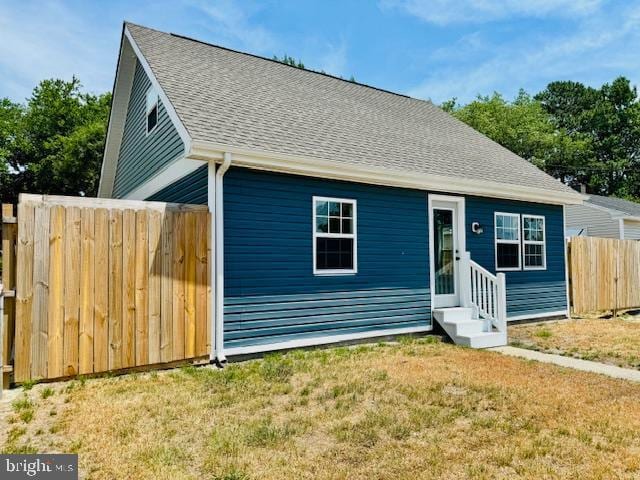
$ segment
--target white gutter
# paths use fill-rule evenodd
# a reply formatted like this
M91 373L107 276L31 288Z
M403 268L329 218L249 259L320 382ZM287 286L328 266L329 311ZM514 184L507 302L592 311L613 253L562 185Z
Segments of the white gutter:
M552 191L537 187L528 187L497 182L481 181L456 177L410 172L399 172L377 167L352 165L303 156L287 154L279 154L200 141L193 141L187 158L209 161L214 160L220 161L224 153L233 153L234 165L261 170L363 183L409 188L437 192L466 194L549 204L581 204L589 197L573 191Z
M231 165L232 159L232 154L225 151L222 164L217 169L214 161L209 161L208 172L208 200L209 210L212 216L210 228L210 237L213 243L211 289L212 318L210 360L222 363L226 361L223 339L224 329L224 238L223 199L223 177Z

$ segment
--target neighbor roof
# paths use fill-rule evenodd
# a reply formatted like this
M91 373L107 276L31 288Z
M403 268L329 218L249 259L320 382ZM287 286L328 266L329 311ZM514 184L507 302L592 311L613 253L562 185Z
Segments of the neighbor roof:
M589 203L602 207L615 210L626 216L640 217L640 203L635 202L618 198L594 195L590 195L587 201Z
M384 168L399 172L439 175L480 181L489 181L566 193L572 191L560 182L427 101L412 98L330 76L285 65L275 61L131 24L125 24L192 140L209 142L277 154L289 154L359 166Z

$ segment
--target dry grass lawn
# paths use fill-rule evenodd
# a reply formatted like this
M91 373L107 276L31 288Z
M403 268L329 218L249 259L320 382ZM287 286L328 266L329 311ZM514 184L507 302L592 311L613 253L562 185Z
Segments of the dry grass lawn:
M193 367L161 373L115 377L51 385L36 385L14 402L13 412L2 426L0 444L5 452L38 451L79 452L82 477L96 479L331 479L534 478L590 479L640 477L640 385L600 376L441 343L428 337L394 344L295 352L228 366L223 370Z
M589 360L597 361L628 368L640 369L640 317L622 316L615 319L587 318L517 325L509 326L509 340L512 345Z

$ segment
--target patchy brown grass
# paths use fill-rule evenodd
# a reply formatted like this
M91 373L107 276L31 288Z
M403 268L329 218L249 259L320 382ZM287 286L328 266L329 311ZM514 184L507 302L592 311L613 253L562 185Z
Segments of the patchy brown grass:
M28 399L14 406L12 429L3 441L5 451L78 451L83 477L95 479L276 479L521 478L637 478L640 474L640 385L504 356L492 352L472 350L434 342L433 337L396 344L295 352L228 366L223 371L206 368L189 368L157 374L132 375L49 386L55 394L43 394L41 384L26 393ZM32 420L23 421L22 412L33 410Z
M509 326L509 339L512 345L589 360L597 361L628 368L640 369L640 317L622 316L614 319L594 318L586 318L527 324Z

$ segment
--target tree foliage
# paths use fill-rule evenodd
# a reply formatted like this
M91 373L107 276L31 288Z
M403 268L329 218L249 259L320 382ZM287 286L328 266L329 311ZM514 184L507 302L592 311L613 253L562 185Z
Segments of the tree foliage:
M274 60L287 65L302 69L306 69L304 64L301 60L297 60L294 58L290 56L285 53L283 57L281 58L280 58L276 55L273 56L273 60Z
M547 172L567 184L576 188L581 184L586 184L591 193L640 198L640 105L636 90L627 79L620 77L598 89L569 81L552 82L544 90L533 97L522 90L513 101L507 101L498 93L488 96L480 96L474 101L464 106L458 105L455 99L443 103L442 108L512 151L535 164Z
M30 192L72 195L96 195L104 145L111 94L93 95L81 92L81 84L75 77L70 81L55 79L41 81L34 89L26 105L15 104L6 99L0 100L0 192L3 201L16 202L19 192Z

